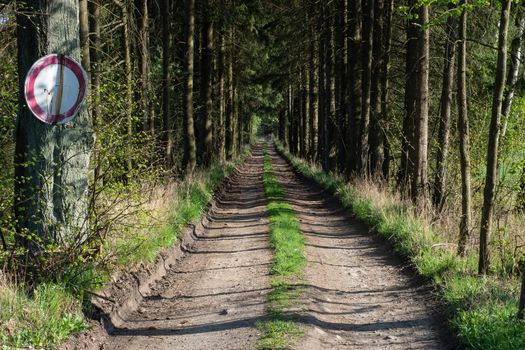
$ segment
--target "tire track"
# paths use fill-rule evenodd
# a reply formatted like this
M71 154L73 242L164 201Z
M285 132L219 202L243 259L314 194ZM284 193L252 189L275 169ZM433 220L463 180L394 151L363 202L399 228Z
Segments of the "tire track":
M271 263L271 252L268 246L268 221L266 211L266 202L262 181L262 148L256 147L244 166L235 174L216 200L216 208L208 213L208 221L195 244L187 248L188 253L154 288L150 295L145 296L139 308L128 316L124 324L113 332L103 348L132 350L145 349L245 349L254 348L259 334L254 324L264 317L266 296L269 291L269 270Z
M306 336L293 348L302 350L327 349L447 349L448 334L444 320L429 289L421 286L419 281L407 271L401 261L390 252L387 244L372 233L365 226L349 216L333 198L295 173L290 165L270 147L274 170L284 190L287 200L293 207L300 222L300 228L306 238L306 254L308 262L305 274L305 285L301 303L303 307L298 312L300 321L307 325Z

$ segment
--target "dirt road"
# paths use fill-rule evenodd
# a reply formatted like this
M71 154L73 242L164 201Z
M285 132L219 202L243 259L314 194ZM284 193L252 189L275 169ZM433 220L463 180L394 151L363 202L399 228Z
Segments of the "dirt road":
M335 200L316 187L297 176L283 159L270 149L274 171L286 192L286 200L291 203L301 223L301 229L307 238L306 251L308 263L305 275L305 285L297 320L305 324L306 334L293 348L302 349L447 349L445 327L429 291L418 286L418 282L396 257L389 252L388 246L342 210ZM262 148L255 147L253 154L223 192L214 211L209 213L210 222L185 257L154 288L150 295L145 296L141 304L108 339L102 349L193 349L254 349L259 335L255 323L264 317L266 296L269 291L271 254L268 244L268 224L262 179Z

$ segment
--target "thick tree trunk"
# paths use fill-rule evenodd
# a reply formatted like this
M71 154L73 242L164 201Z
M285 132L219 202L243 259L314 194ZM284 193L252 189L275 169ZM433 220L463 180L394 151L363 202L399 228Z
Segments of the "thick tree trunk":
M184 85L184 128L185 132L184 136L185 144L185 161L186 173L190 175L193 173L196 165L196 145L193 112L193 85L194 63L194 44L195 22L194 12L195 4L195 0L185 0L185 33L186 51L184 65L185 84Z
M478 269L479 274L487 274L490 266L489 247L488 248L492 226L492 221L496 182L498 177L497 173L498 163L498 150L501 122L502 103L505 84L507 60L507 40L509 23L511 0L502 0L502 7L499 27L498 44L498 56L492 106L492 114L489 132L489 136L487 154L487 168L484 193L480 234L479 262Z
M455 24L455 18L451 16L447 19L446 28L446 32L444 48L444 55L442 87L440 102L440 113L439 128L438 145L436 157L436 169L434 183L433 198L432 196L433 206L440 212L444 204L446 172L446 168L448 156L449 140L451 117L452 94L454 77L455 46L456 32L454 28ZM449 8L452 9L454 5L449 5ZM462 79L458 75L458 82Z
M462 213L461 215L458 245L458 254L462 256L465 254L466 245L471 225L471 190L470 167L470 150L468 113L467 98L467 82L466 78L467 64L466 58L467 50L467 43L466 39L467 27L467 10L464 10L460 19L458 35L459 46L458 55L458 93L457 97L458 109L458 129L460 141L460 157L461 169L462 191ZM467 0L463 0L459 5L466 4Z
M411 194L414 202L421 203L426 195L427 183L427 167L428 129L428 125L429 71L429 30L423 28L427 24L429 19L428 6L421 6L419 13L419 22L420 26L418 42L418 85L417 108L417 117L415 121L415 161L412 178L412 190Z
M14 203L20 241L28 246L36 254L48 244L57 244L62 246L82 244L89 230L87 197L90 150L92 143L91 127L86 106L82 107L76 118L67 125L48 125L38 120L26 106L24 95L24 82L29 69L35 61L45 55L52 53L64 54L80 61L79 18L78 1L63 0L47 1L26 1L26 6L18 12L17 25L19 77L19 108L15 131L16 144L15 157L15 190ZM43 241L26 240L24 235L29 232L38 235Z

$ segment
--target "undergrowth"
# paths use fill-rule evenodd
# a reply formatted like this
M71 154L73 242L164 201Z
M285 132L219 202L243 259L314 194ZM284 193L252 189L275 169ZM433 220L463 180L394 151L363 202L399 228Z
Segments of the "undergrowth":
M268 320L258 323L258 327L262 330L263 334L257 346L261 349L285 349L301 336L302 332L289 313L295 302L301 293L297 286L301 280L306 260L304 254L304 237L299 230L299 223L291 207L288 203L283 202L284 193L282 188L272 171L272 166L270 157L265 148L264 153L264 166L263 181L266 195L268 202L267 206L270 220L270 244L274 252L274 256L271 271L271 285L272 289L268 296Z
M110 272L127 269L142 263L146 264L154 262L160 251L175 244L180 232L187 224L200 218L217 187L229 173L251 153L247 149L237 162L223 165L214 165L210 168L199 172L192 177L178 184L168 201L167 213L162 220L153 226L144 225L108 241L103 248L105 252L100 255L112 260L97 264L89 264L67 267L59 279L38 285L30 297L21 287L0 278L0 348L5 350L25 348L48 349L54 348L73 334L89 327L82 310L88 311L90 293L100 288L109 281ZM134 218L139 221L146 218Z
M416 216L410 207L392 195L372 184L347 183L342 177L334 174L326 174L320 169L292 155L277 143L279 150L293 165L300 173L316 182L339 198L345 208L372 227L381 235L392 242L397 252L410 259L419 274L432 280L436 286L443 302L448 309L450 323L458 339L464 347L471 349L488 350L525 350L525 322L517 319L519 283L514 277L502 277L501 273L493 276L482 277L476 276L476 257L471 255L465 258L459 258L451 247L455 247L443 240L434 227L422 218Z

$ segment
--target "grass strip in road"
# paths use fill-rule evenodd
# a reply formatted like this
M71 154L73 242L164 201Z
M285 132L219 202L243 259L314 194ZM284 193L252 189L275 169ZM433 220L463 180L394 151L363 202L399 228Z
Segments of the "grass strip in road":
M301 293L297 286L302 279L306 260L304 253L304 238L299 229L299 223L290 205L283 201L284 191L273 173L270 156L265 148L264 153L264 166L263 181L268 204L268 209L270 224L270 244L275 253L271 270L272 277L271 282L272 291L268 294L268 319L258 323L258 327L262 330L263 334L258 344L259 349L284 349L291 345L303 333L290 312Z
M432 280L439 291L442 300L449 312L450 323L458 339L465 348L484 350L525 350L525 322L517 319L517 301L519 293L519 284L516 278L492 276L480 277L476 275L476 255L463 259L459 258L446 242L441 237L433 226L414 214L410 207L384 190L378 189L373 183L348 183L342 177L335 174L327 174L320 169L294 156L277 143L279 150L291 163L301 173L338 197L345 208L372 227L381 235L392 242L398 253L410 259L419 274Z

